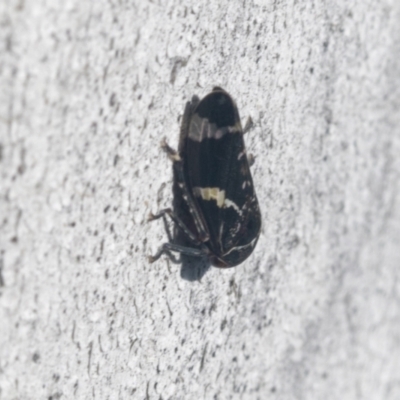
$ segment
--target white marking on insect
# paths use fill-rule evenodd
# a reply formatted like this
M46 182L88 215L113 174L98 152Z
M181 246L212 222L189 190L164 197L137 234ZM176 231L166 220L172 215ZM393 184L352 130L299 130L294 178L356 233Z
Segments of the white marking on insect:
M219 208L224 208L231 207L240 215L242 215L242 212L236 203L226 198L226 194L225 190L221 190L217 187L208 187L204 188L198 187L194 187L193 190L194 195L201 198L206 201L215 200Z
M253 239L250 243L247 244L242 246L238 246L231 248L228 252L224 253L224 257L234 251L239 251L249 247L254 247L258 239L258 235L257 237Z
M243 151L239 153L237 160L241 160L242 157L246 155L246 150L244 149Z
M189 132L188 137L195 141L200 142L204 139L207 139L211 138L216 139L221 139L225 134L230 133L234 134L243 132L239 121L233 126L217 127L217 125L213 123L210 123L208 119L202 118L196 114L192 116L190 124Z
M249 187L251 186L251 182L247 180L245 180L242 185L242 189L245 189L248 185Z
M224 230L224 221L221 221L221 223L219 233L219 238L218 242L221 249L223 248L222 241L223 234Z
M224 204L225 207L231 207L240 215L242 215L242 211L240 209L237 205L237 204L232 201L231 200L226 198Z
M225 196L225 190L221 190L217 187L210 188L210 187L203 188L199 187L193 187L193 192L196 197L201 197L202 199L207 201L212 200L216 200L217 204L217 206L221 208L224 206Z

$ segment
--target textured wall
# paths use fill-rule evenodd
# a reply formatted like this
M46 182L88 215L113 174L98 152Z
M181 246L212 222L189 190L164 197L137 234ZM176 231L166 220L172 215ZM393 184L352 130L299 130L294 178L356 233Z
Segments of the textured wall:
M164 0L79 1L9 0L0 4L0 399L8 399L324 399L400 399L400 43L400 2L363 0L327 2ZM208 269L200 280L182 279L180 268L163 258L150 266L146 259L166 238L161 221L146 224L147 215L171 204L171 165L158 146L163 136L176 146L184 103L195 93L202 96L218 83L235 97L243 120L251 115L256 125L246 138L248 148L257 159L252 171L263 215L263 231L256 250L245 263L231 270Z

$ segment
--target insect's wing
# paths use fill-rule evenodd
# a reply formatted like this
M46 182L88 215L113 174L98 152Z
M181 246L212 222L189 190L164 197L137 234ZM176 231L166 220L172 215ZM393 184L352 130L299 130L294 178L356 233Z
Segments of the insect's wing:
M184 162L185 180L201 213L206 225L210 238L210 247L214 254L231 266L239 264L252 252L259 235L261 224L260 212L254 189L243 138L243 133L237 108L229 94L219 88L217 88L198 103L191 116L189 126L181 140L182 151Z

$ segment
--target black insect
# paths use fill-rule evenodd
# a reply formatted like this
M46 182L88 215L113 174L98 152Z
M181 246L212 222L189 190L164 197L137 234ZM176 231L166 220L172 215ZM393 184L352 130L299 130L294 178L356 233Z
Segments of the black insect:
M164 139L162 146L173 162L174 180L174 211L166 208L156 215L150 214L149 221L168 215L174 221L184 240L177 243L166 230L170 241L162 245L157 254L149 258L150 262L157 260L164 253L174 260L171 251L193 256L206 257L212 265L223 268L236 266L245 260L253 251L259 237L261 226L261 215L251 176L248 156L245 149L243 132L237 107L230 95L220 87L216 87L200 101L197 96L193 96L192 101L186 104L181 127L178 152L169 147Z

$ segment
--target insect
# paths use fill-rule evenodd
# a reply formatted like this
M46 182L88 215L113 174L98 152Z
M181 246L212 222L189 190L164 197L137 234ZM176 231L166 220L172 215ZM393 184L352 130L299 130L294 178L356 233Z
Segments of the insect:
M173 242L166 223L169 242L163 244L155 255L149 257L149 262L154 262L164 254L175 260L171 252L176 252L187 255L207 258L212 265L222 268L233 267L243 262L253 251L259 237L261 226L261 215L253 184L248 157L245 149L244 136L237 107L231 96L220 87L214 87L212 91L201 100L195 95L186 105L181 125L178 150L171 149L164 139L162 146L173 163L174 181L174 212L170 208L162 210L156 215L150 214L149 221L164 217L168 215L173 221L184 240L184 244Z

